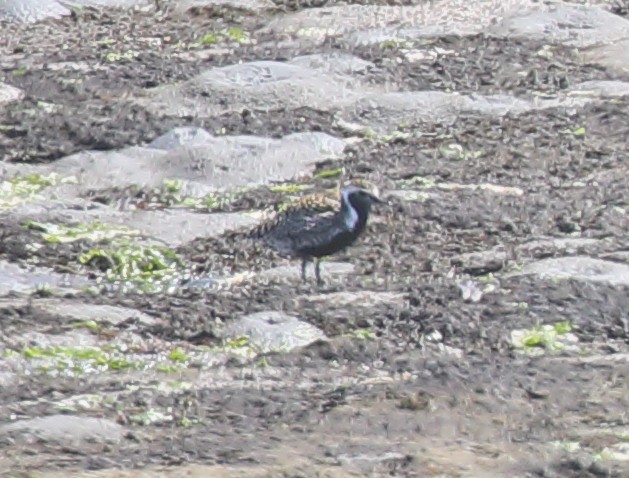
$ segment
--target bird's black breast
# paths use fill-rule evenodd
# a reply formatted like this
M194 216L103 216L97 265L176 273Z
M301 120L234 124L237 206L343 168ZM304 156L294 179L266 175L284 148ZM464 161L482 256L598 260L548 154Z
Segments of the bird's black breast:
M357 239L358 234L344 226L340 227L332 227L318 231L310 237L296 243L296 250L298 254L302 256L321 257L333 254L351 245Z

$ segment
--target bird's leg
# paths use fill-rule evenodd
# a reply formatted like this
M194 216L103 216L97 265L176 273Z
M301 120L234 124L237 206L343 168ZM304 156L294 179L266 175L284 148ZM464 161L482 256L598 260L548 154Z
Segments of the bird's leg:
M302 281L306 282L306 269L308 261L308 259L306 258L302 258L301 269L301 273Z
M321 262L319 258L316 258L315 261L315 272L316 280L318 285L322 285L323 282L321 278L320 271L320 262Z

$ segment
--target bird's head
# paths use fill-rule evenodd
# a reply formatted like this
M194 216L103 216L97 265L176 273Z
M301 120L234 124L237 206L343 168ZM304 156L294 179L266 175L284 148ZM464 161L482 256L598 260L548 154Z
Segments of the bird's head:
M374 194L366 190L353 185L343 187L341 194L344 201L348 203L355 209L361 211L369 212L373 204L385 203Z

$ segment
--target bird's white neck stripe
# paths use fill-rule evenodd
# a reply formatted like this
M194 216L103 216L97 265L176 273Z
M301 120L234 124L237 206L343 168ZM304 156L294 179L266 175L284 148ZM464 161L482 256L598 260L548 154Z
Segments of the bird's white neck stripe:
M343 191L342 196L346 207L344 209L343 216L345 224L349 229L353 230L357 224L359 219L358 215L356 211L352 205L349 200L349 191Z

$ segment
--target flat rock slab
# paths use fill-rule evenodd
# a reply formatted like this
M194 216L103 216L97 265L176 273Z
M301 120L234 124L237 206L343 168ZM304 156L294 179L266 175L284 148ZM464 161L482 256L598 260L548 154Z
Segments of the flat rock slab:
M169 3L172 3L175 11L181 12L187 12L188 10L195 9L201 10L205 8L221 7L230 8L241 10L251 13L259 14L268 11L277 9L277 6L271 0L170 0Z
M451 258L451 263L459 267L465 272L474 275L483 275L501 270L506 263L508 258L507 253L503 250L492 249L487 251L476 252L461 254Z
M154 141L151 147L130 147L118 151L100 152L82 152L61 159L42 169L66 176L76 176L80 192L135 185L149 188L160 187L165 180L177 179L198 184L200 194L218 190L232 189L290 179L310 171L316 162L332 156L340 155L345 147L345 141L323 133L294 133L279 139L251 136L204 137L198 133L183 139L181 131ZM176 147L177 142L191 143Z
M32 302L32 307L40 309L49 313L69 317L77 321L91 321L116 325L128 320L136 320L147 326L155 325L159 320L155 318L137 310L125 307L93 304L87 304L74 301L59 299L44 299Z
M53 415L45 417L19 421L0 426L0 435L29 435L45 441L69 444L79 444L87 440L94 442L120 442L125 432L125 428L109 420L69 415Z
M267 32L292 34L319 42L332 35L354 35L359 31L365 43L370 43L368 37L372 31L389 27L400 28L417 27L417 36L426 35L474 34L481 32L495 20L504 16L510 12L527 11L533 8L533 2L526 0L483 0L472 2L461 0L440 0L432 2L422 2L417 6L347 5L318 8L305 9L293 14L285 15L271 21L262 31Z
M373 63L347 53L339 52L332 52L330 53L321 53L299 56L292 59L288 63L294 65L312 69L320 70L326 73L346 74L361 73L375 67Z
M212 134L202 128L187 126L176 128L158 137L147 145L148 148L169 151L177 149L182 146L186 146L202 145L211 142L213 138Z
M433 122L442 122L453 121L461 114L474 114L499 117L508 114L516 115L533 110L541 110L559 107L574 108L582 107L595 99L593 96L581 95L570 92L555 98L545 99L535 98L529 101L506 95L489 95L449 93L438 91L417 91L413 92L394 92L370 94L342 108L338 116L347 123L369 128L380 134L389 134L397 130L400 125L414 124L418 121Z
M573 257L550 258L531 263L524 267L522 271L514 274L514 276L531 274L539 276L546 279L572 279L595 283L604 283L615 286L629 286L629 265L583 256L571 256Z
M453 121L461 112L472 112L483 114L500 116L510 112L523 112L533 108L529 102L504 95L485 96L477 95L464 95L434 91L421 91L417 92L395 92L370 95L344 108L341 112L343 119L350 122L359 122L367 125L378 133L385 134L395 129L402 124L407 124L421 120L434 122Z
M24 94L20 89L4 83L0 83L0 107L18 101L23 98Z
M226 339L237 339L244 336L249 340L249 345L263 353L280 351L287 352L295 348L308 345L318 340L326 339L325 334L315 326L279 311L265 311L244 316L228 322L221 334Z
M20 335L11 337L7 344L14 350L21 350L28 347L36 347L39 349L46 349L60 347L68 347L72 348L83 347L95 347L99 345L98 337L85 329L77 329L61 334L55 334L36 332L26 332ZM22 355L14 355L7 358L7 360L17 363L22 363L25 369L34 369Z
M220 213L204 214L181 210L167 210L163 211L141 211L129 213L113 223L122 225L139 230L145 235L158 239L173 247L181 245L199 237L216 237L226 232L256 225L259 221L253 216L243 213Z
M149 4L149 0L43 0L0 0L0 20L4 19L24 23L32 23L47 19L51 19L60 18L71 14L69 7L93 6L106 7L122 7L145 6Z
M612 98L627 96L629 96L629 82L609 80L611 81L589 81L581 83L571 89L571 93L574 95L580 94L587 95L593 95L601 97ZM629 48L629 43L628 41L625 48ZM626 56L626 61L629 61L629 55ZM629 73L629 65L625 70Z
M0 261L0 296L6 295L11 292L25 293L30 292L41 286L48 286L54 288L67 288L78 289L83 286L93 285L92 283L84 278L67 274L64 275L56 273L50 270L41 268L34 268L27 270L22 268L16 264Z
M545 257L557 254L568 255L578 255L595 254L597 250L604 250L606 245L604 240L587 238L550 238L543 238L520 244L515 249L518 256L531 257Z
M70 14L70 10L55 0L0 0L0 19L8 20L26 23L31 23L50 18L59 18Z
M487 29L488 34L503 38L521 38L561 44L580 48L591 47L596 45L612 43L629 37L629 21L598 7L560 4L551 7L547 12L542 10L523 14L519 13L506 19Z
M198 237L214 237L229 231L252 226L258 224L259 220L255 215L242 212L232 213L217 213L207 214L184 209L146 210L120 210L107 206L85 209L78 209L68 208L66 201L52 201L46 204L39 202L22 205L12 209L12 218L21 221L32 221L56 224L88 224L97 223L114 228L121 226L128 229L134 235L140 235L158 240L172 247L184 244Z
M86 6L100 7L123 8L139 7L152 4L150 0L59 0L64 4L77 7Z
M378 89L362 84L354 77L327 73L320 68L314 68L276 61L254 61L245 63L212 68L183 83L153 89L143 97L135 99L143 107L157 114L167 114L175 116L209 117L231 112L240 112L245 109L260 111L269 111L309 107L319 110L328 111L342 104L354 101L366 93Z
M625 39L616 42L589 49L585 51L581 52L581 57L584 61L600 65L606 68L613 73L621 75L626 75L629 71L629 39Z

